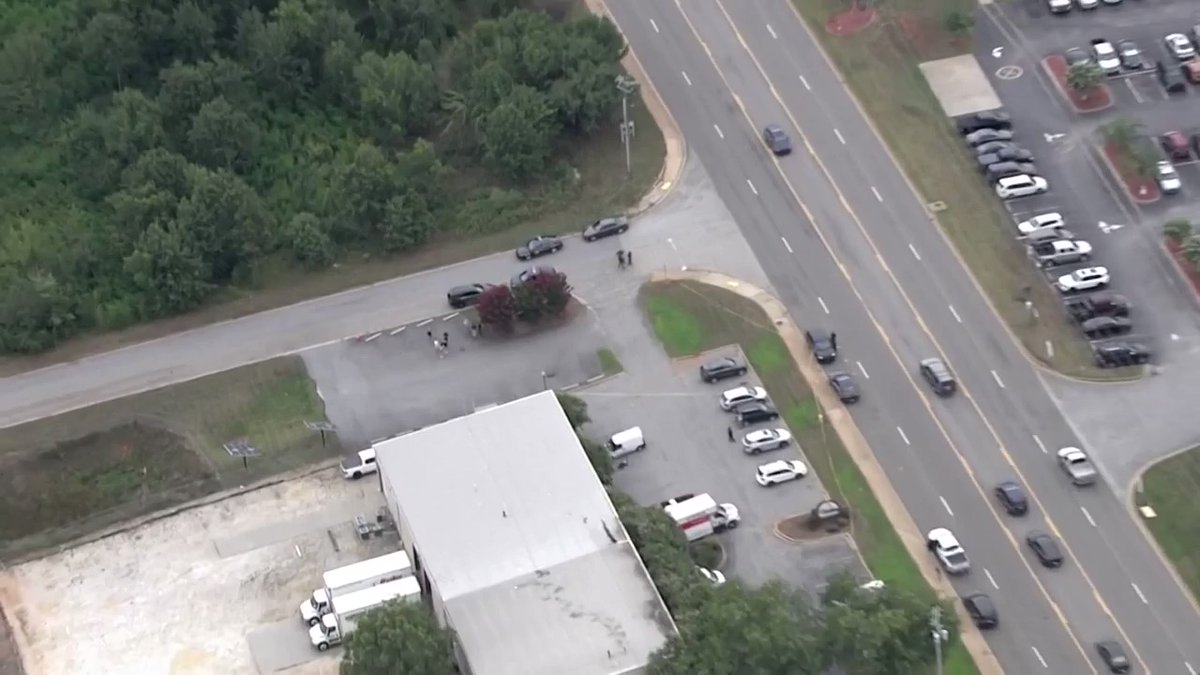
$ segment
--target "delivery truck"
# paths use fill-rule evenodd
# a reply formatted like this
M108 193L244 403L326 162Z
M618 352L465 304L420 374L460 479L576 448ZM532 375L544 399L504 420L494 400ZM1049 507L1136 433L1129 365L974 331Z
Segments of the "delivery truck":
M668 503L664 508L667 513L683 531L688 541L694 541L720 531L737 527L741 517L737 507L731 503L717 504L709 494L705 493L673 503Z
M419 601L421 592L420 584L414 577L410 576L365 589L334 597L332 603L332 611L322 617L320 621L309 629L310 641L319 651L326 651L332 646L339 644L354 631L357 623L363 616L390 601L413 602Z
M302 603L299 609L302 620L311 626L315 626L323 616L330 613L330 600L338 596L369 588L376 585L412 576L413 568L407 555L403 550L326 571L323 575L324 586L313 591L309 599Z

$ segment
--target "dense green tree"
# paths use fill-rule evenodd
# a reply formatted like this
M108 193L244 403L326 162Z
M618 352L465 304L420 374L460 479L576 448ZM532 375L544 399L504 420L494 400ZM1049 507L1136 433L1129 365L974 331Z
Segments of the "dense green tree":
M423 196L427 205L433 210L446 205L448 195L445 184L452 171L440 160L434 147L429 141L417 140L408 152L399 154L393 160L396 178L399 183L412 189Z
M381 230L383 245L388 251L403 251L413 249L426 241L432 229L433 217L423 196L415 190L407 189L386 202L384 218L379 225Z
M388 203L398 192L395 167L390 163L379 148L369 143L361 143L357 149L351 162L339 170L336 180L340 203L344 205L346 221L342 227L351 229L360 240L366 238L386 218Z
M8 131L42 125L50 121L45 117L57 108L59 93L59 85L53 73L55 54L52 44L42 33L30 31L8 36L0 52L0 120Z
M214 284L228 282L239 265L250 262L271 241L272 233L271 216L258 194L238 177L225 171L197 171L193 177L192 190L188 197L181 201L177 213L177 223L194 245L193 249L204 263L204 280Z
M111 103L106 115L107 121L105 127L106 149L119 163L122 169L132 163L143 154L164 144L166 139L161 110L156 101L137 89L124 89L113 95Z
M660 508L639 506L626 495L614 491L611 496L623 524L637 549L673 617L679 622L685 622L703 607L710 595L712 589L696 570L688 551L686 538L676 523Z
M0 270L0 287L6 289L0 295L0 348L7 352L31 353L43 350L54 344L60 338L71 333L78 319L71 291L63 286L56 277L44 272L35 272L25 276Z
M335 259L335 247L326 225L316 215L306 212L301 212L293 216L286 226L285 235L288 246L297 260L309 266L318 267L329 266Z
M107 233L115 251L130 251L153 223L172 222L175 218L180 198L148 182L136 185L111 194L106 201L113 213Z
M485 118L479 131L485 158L494 169L512 180L526 180L544 171L552 148L553 139L558 131L552 108L544 95L529 87L517 85Z
M353 71L359 88L359 98L362 113L375 129L378 137L384 141L394 142L421 131L428 125L439 103L439 95L432 67L418 63L403 52L382 56L370 51L362 55L360 63Z
M348 108L358 104L359 98L354 74L360 60L360 50L358 45L339 40L330 44L325 51L322 59L321 76L321 91L326 100L332 105Z
M192 157L199 163L208 167L239 171L248 167L254 159L259 137L258 127L248 115L232 106L224 97L219 96L213 100L203 105L193 118L188 137Z
M80 56L80 62L93 79L92 86L97 88L106 87L121 88L135 72L139 64L140 50L136 27L126 18L116 13L100 12L90 19L76 38Z
M591 421L588 411L588 407L586 401L574 395L563 393L556 393L557 399L573 429L579 430Z
M173 222L154 222L144 231L134 250L124 261L124 270L137 294L141 316L148 318L172 314L195 307L208 295L212 286L205 281L206 271L202 260L193 247L189 235Z
M195 167L182 156L162 148L155 148L144 153L122 173L121 184L127 188L148 184L171 195L178 200L187 195L191 187L191 176Z
M176 5L171 15L169 37L174 57L186 61L199 61L205 59L214 49L216 37L216 21L192 0L187 0Z
M359 619L355 632L349 636L341 666L341 675L394 675L401 674L442 675L457 675L451 632L440 626L423 603L405 603L393 601Z
M460 19L457 9L450 0L368 0L368 19L366 27L370 36L387 47L400 50L416 56L421 40L427 40L435 50L449 40L455 33Z

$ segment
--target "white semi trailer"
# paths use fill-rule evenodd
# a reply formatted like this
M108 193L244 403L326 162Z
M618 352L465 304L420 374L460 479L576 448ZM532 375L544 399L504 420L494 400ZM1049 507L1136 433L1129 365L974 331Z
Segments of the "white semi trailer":
M386 582L412 576L413 570L408 555L403 551L398 551L326 571L323 575L324 586L313 591L311 597L300 605L299 611L302 618L308 625L315 626L323 616L330 612L331 600L338 596L369 588Z
M351 593L335 597L332 604L333 611L323 616L318 624L310 627L309 634L312 645L322 652L333 646L339 644L354 631L358 620L371 611L377 609L389 601L416 602L421 598L421 590L419 582L414 577L410 576L399 580L389 582Z

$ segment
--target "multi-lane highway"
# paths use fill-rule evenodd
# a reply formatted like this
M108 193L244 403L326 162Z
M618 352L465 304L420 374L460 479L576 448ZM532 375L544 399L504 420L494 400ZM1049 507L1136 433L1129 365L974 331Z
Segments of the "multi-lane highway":
M1200 616L1109 488L1073 489L1055 468L1053 451L1079 442L1046 393L1036 371L1016 347L786 0L647 2L611 0L608 7L686 135L691 149L705 164L776 289L805 325L823 324L837 331L846 356L863 373L866 395L854 415L905 502L923 527L947 525L956 531L974 560L975 571L956 587L990 592L1000 605L1003 627L988 638L1008 672L1090 673L1100 668L1092 644L1105 638L1123 641L1142 672L1189 673L1200 667ZM941 354L952 365L963 386L959 398L936 401L913 376L918 359ZM1071 558L1063 569L1043 570L1022 546L1025 533L1034 527L1049 530L1063 540ZM1033 496L1034 512L1023 520L1001 516L988 494L992 485L1008 477L1020 480ZM774 160L757 138L762 126L778 123L803 139L791 156Z

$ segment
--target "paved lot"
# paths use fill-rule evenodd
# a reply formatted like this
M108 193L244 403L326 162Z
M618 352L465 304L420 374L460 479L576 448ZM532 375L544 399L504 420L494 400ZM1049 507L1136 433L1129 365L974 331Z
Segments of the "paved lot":
M384 537L362 542L355 535L350 522L358 514L373 515L383 500L372 482L348 482L328 471L205 506L60 554L12 568L2 579L6 598L17 599L8 609L21 620L14 630L20 634L30 675L125 673L267 673L308 663L298 673L336 672L338 650L323 658L308 644L305 626L298 617L298 606L319 583L325 569L396 550L397 539Z

